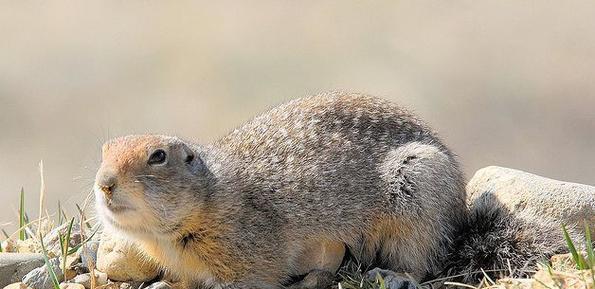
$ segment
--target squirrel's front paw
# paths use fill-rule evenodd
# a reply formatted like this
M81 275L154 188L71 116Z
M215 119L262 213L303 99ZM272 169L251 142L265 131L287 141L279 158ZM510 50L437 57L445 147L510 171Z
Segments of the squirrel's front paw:
M366 275L367 279L372 282L376 282L380 281L379 278L383 280L387 289L416 289L415 283L409 278L398 273L388 270L377 268L367 271Z
M288 286L287 289L326 289L330 288L334 283L335 275L329 271L321 270L312 270L302 280L295 284Z

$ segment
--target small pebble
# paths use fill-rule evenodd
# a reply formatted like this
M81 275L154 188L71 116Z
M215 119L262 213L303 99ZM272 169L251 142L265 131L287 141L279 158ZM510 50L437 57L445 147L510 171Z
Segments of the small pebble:
M29 287L28 287L24 284L21 282L16 282L18 283L13 283L6 286L2 289L33 289Z
M145 289L169 289L173 288L167 283L162 281L161 281L148 285L150 286L145 287Z
M71 282L83 285L86 288L91 288L91 277L90 273L86 273L77 276L72 279ZM95 270L95 285L98 286L106 285L108 282L107 274Z
M85 287L83 285L75 283L62 283L61 285L60 283L60 288L63 289L85 289Z

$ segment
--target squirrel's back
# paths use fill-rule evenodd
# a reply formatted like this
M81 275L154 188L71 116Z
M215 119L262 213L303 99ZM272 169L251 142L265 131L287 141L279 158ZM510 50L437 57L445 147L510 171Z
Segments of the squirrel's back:
M242 215L266 216L266 220L252 219L253 223L264 222L262 227L276 226L274 233L266 233L272 238L288 237L291 248L302 248L305 244L300 239L306 236L310 239L333 239L346 244L348 249L362 262L370 264L381 264L419 276L436 271L455 230L466 219L465 194L463 177L454 156L429 127L411 113L383 99L360 94L333 92L298 99L279 106L255 118L206 148L207 154L214 157L206 163L227 163L215 172L224 188L215 190L225 199L240 194L244 203ZM226 188L233 188L226 196ZM302 254L297 250L290 255Z

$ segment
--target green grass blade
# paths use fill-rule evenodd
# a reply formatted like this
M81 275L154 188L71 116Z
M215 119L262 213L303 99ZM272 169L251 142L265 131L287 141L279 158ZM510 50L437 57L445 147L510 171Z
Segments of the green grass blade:
M19 227L20 229L19 234L19 238L21 241L25 240L25 232L24 227L26 223L25 211L24 188L21 188L20 195L19 217Z
M563 232L564 234L564 238L567 244L567 246L575 262L576 263L577 269L582 270L585 268L584 259L577 251L573 241L569 235L565 225L562 225Z
M574 261L578 266L578 253L576 249L572 240L569 235L565 225L562 225L562 228L564 236L565 241Z
M82 245L87 243L87 242L91 240L98 231L99 230L99 226L97 226L95 230L94 230L90 236L80 243L76 245L69 251L68 250L68 255L75 253Z
M43 236L40 235L40 240L42 248L43 253L43 257L52 281L54 289L60 289L60 283L54 270L54 269L49 260L48 254L43 241Z
M584 222L585 229L586 247L587 255L587 259L590 271L591 271L591 280L593 283L594 286L595 284L595 270L594 272L595 264L595 256L594 252L592 239L591 234L590 227L586 220Z
M381 273L377 273L376 280L378 282L379 286L380 289L386 289L386 286L384 278L379 274Z
M60 243L60 246L62 254L64 253L64 239L63 235L59 232L58 233L58 237L59 237L58 239Z
M63 262L62 267L63 272L66 272L66 257L71 254L69 254L69 246L71 238L72 229L75 218L73 217L70 222L68 227L66 237L65 235L64 240L65 241L61 242L62 246L62 258Z
M10 235L5 231L7 230L3 229L1 230L6 239L10 238Z
M584 221L585 229L586 244L587 258L588 262L591 269L595 267L595 256L591 234L590 227L586 220Z
M66 238L65 247L66 248L65 252L67 251L70 241L71 237L72 229L75 219L74 217L73 217L70 222L68 227L66 236L64 237Z

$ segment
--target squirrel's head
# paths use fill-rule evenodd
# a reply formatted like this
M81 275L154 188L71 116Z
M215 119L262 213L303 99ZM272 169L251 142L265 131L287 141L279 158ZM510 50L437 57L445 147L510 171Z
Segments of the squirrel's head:
M195 150L181 140L175 137L152 135L118 137L105 143L102 149L102 163L97 173L94 188L98 215L107 226L132 235L155 234L161 235L175 232L177 226L190 214L200 208L200 196L206 169L202 161Z

